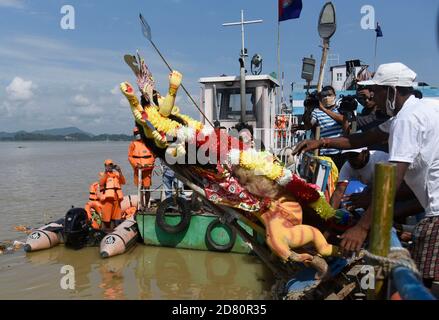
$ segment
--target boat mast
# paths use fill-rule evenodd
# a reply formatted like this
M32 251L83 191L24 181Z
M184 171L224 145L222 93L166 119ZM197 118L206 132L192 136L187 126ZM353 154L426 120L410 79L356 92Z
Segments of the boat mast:
M244 24L251 24L260 23L264 20L258 20L244 21L244 10L241 10L241 22L223 23L222 26L234 26L241 25L241 45L242 45L239 62L240 62L240 84L241 106L241 123L245 123L246 119L246 87L245 76L246 72L245 65L245 57L248 57L247 51L245 48L245 37Z

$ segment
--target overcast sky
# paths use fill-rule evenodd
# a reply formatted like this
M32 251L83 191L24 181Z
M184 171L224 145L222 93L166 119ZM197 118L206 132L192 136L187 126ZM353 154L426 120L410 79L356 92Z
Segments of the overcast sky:
M256 52L263 56L263 73L277 71L276 53L277 39L277 0L233 0L226 1L198 0L99 1L95 0L60 1L0 0L0 131L32 130L58 127L75 126L92 133L130 133L133 122L127 104L119 92L118 84L126 80L135 82L130 70L123 62L123 55L140 49L155 77L159 90L165 93L167 86L167 69L142 35L137 15L141 11L151 25L154 41L173 67L182 72L186 86L198 101L200 94L200 86L197 81L200 77L239 73L238 57L241 43L239 28L221 27L222 23L240 20L240 10L244 8L246 20L263 19L263 23L246 27L246 46L251 57ZM367 0L333 0L337 11L338 29L331 42L331 53L337 54L341 65L348 59L358 58L373 66L375 31L361 29L361 7L371 4L375 10L375 18L382 26L384 37L379 39L378 63L400 61L408 65L418 73L418 79L439 86L439 55L436 31L439 4L437 0L414 1L410 0L389 1ZM313 54L319 61L321 56L320 41L317 32L317 17L325 0L303 0L303 11L300 19L281 22L281 59L286 83L300 82L301 58ZM62 5L71 4L75 9L75 30L63 30L60 26ZM195 109L180 91L177 102L185 112L195 115Z

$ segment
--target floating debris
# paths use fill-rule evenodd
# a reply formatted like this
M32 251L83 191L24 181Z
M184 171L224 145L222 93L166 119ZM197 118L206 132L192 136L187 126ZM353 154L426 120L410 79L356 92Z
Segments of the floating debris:
M9 254L14 252L15 251L13 245L12 241L8 241L10 240L6 241L0 242L0 254Z
M0 242L0 255L7 254L12 254L16 251L22 248L25 244L24 242L16 240L15 241L7 240L5 241Z
M23 225L19 225L14 227L14 230L18 232L23 232L27 234L30 234L32 229L29 227Z
M17 240L13 242L13 246L14 250L17 250L22 248L25 244L25 243L21 241L17 241Z

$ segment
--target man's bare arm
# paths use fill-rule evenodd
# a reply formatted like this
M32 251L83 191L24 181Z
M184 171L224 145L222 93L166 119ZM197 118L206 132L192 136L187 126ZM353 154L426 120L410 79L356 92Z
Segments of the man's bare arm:
M345 184L339 183L338 185L337 183L336 189L331 197L330 202L331 206L335 209L339 209L341 201L347 186L347 184Z
M308 130L311 129L314 125L312 122L312 115L313 109L311 108L306 108L303 116L302 120L304 124L304 128L307 128L304 130Z
M343 122L343 115L335 112L329 109L325 108L322 105L319 109L325 113L335 121L340 124L344 123Z
M329 138L325 138L320 140L307 140L303 141L297 145L293 151L293 154L297 154L306 152L321 148L331 148L344 150L349 149L354 149L371 146L377 144L388 141L389 134L384 132L377 127L366 132L354 134L346 137Z
M341 237L343 239L340 244L343 249L347 251L359 251L366 238L371 226L372 220L372 206L369 207L364 214L358 223L352 228L346 231ZM398 190L402 183L406 172L410 164L401 162L394 162L397 166L397 170L395 185L395 189Z
M403 181L406 172L410 164L408 163L398 162L394 162L397 166L396 170L397 172L396 174L395 189L397 193ZM372 206L370 206L368 210L366 212L362 219L360 219L359 224L365 228L368 229L370 228L372 219Z
M404 224L407 217L415 215L420 213L424 210L422 206L416 198L412 198L412 199L405 201L401 202L401 201L395 204L394 215L394 221L398 223Z

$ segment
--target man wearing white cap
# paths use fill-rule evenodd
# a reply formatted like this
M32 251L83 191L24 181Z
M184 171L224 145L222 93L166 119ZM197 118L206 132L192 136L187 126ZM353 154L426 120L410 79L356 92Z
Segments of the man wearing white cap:
M356 180L369 187L372 187L375 167L375 164L382 162L388 162L389 156L387 153L380 151L370 151L365 146L364 148L345 150L342 153L343 157L347 160L341 169L336 189L331 198L331 204L334 208L338 209L343 196L349 181ZM367 209L370 203L365 203L366 207L362 206L359 202L365 202L353 196L353 204L354 208L351 209L362 208ZM369 202L369 198L365 195L362 199L367 198L367 202Z
M374 99L378 105L385 108L391 119L377 128L366 132L347 137L304 141L295 148L295 154L322 147L327 147L343 149L353 149L367 146L388 140L389 144L389 161L397 164L397 178L396 185L398 189L404 180L413 191L426 213L426 218L419 223L415 231L415 246L413 255L422 274L424 279L439 281L439 251L437 245L439 241L439 103L433 100L425 99L418 99L413 96L413 83L417 74L402 63L391 63L380 66L372 80L358 83L370 87L374 94ZM357 225L345 233L341 245L345 250L358 251L366 238L370 228L372 215L369 209Z

